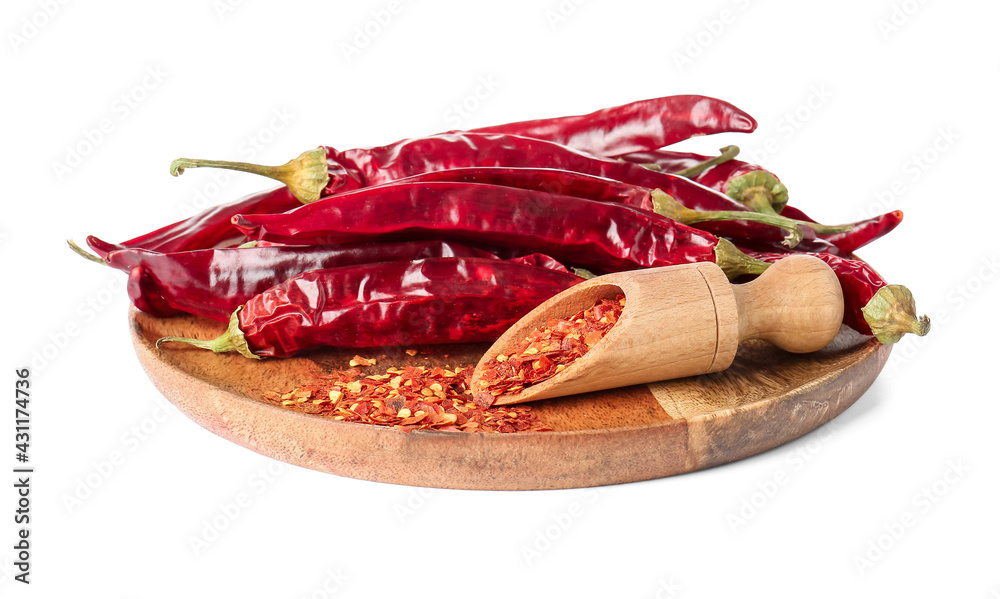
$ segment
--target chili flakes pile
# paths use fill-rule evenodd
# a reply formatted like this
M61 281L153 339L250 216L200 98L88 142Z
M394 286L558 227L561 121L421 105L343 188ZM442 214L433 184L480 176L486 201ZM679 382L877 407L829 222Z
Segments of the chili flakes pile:
M474 369L470 366L448 369L439 367L407 366L403 368L389 368L382 374L363 374L357 367L327 375L320 383L302 385L290 391L268 391L264 393L265 399L283 407L338 420L393 427L409 432L416 429L467 432L486 432L507 433L549 430L528 407L485 407L475 403L469 390L469 379Z
M485 365L482 373L483 391L482 403L492 403L493 399L505 394L518 392L524 388L548 379L561 372L586 353L603 338L617 322L625 306L625 296L619 295L613 300L601 299L591 307L581 311L569 318L549 320L546 326L535 330L508 352L497 355Z

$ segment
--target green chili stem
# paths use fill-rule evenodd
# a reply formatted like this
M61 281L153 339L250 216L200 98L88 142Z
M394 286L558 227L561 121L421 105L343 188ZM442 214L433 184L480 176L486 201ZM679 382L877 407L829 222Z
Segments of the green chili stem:
M811 229L818 235L830 235L849 231L853 228L852 224L839 225L833 226L813 222L790 219L795 223L801 226L807 227Z
M716 264L720 267L730 280L734 280L743 275L749 275L762 274L771 264L751 257L740 250L731 242L724 238L719 238L715 250Z
M755 212L763 214L778 215L772 204L772 194L766 189L762 187L754 187L746 190L740 194L739 201Z
M244 335L240 328L238 315L242 309L241 305L231 316L227 330L217 338L209 340L203 340L181 337L163 337L157 340L155 345L158 349L163 343L174 342L185 343L202 349L206 349L218 353L237 351L245 357L253 359L261 359L250 350Z
M702 172L714 166L731 160L739 154L740 150L738 146L730 145L720 149L720 155L674 173L673 174L689 178Z
M691 224L710 221L727 221L740 220L754 222L776 227L786 231L787 235L782 243L788 247L795 247L803 238L802 229L793 221L785 217L748 211L700 211L687 208L670 196L660 190L652 190L651 197L655 212L684 224Z
M103 259L83 249L71 240L67 240L69 247L76 253L86 259L106 266L107 262Z
M755 170L728 181L726 185L726 194L757 212L768 214L778 214L788 202L788 189L771 173L764 170Z
M329 181L326 159L326 152L322 147L305 152L283 165L277 166L256 165L251 163L179 158L171 163L170 171L173 176L178 176L188 168L220 168L260 175L276 180L286 185L295 197L306 204L317 200Z
M887 285L879 290L866 305L862 310L863 316L877 339L884 344L893 344L908 332L921 336L927 335L930 328L930 319L925 315L917 318L914 298L906 286L898 285Z

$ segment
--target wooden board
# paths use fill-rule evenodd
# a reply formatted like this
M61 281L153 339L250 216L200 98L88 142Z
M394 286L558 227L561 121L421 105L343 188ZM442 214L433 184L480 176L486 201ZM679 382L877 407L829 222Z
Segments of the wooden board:
M553 431L503 434L424 431L403 432L393 428L338 421L279 407L263 399L264 390L292 389L328 371L345 369L355 350L327 350L285 360L249 360L237 354L217 354L193 348L155 349L155 339L168 335L211 339L225 330L222 324L194 317L155 318L130 309L131 336L140 362L155 386L188 417L215 434L254 451L282 461L333 474L381 482L445 488L512 490L570 488L622 483L663 477L720 465L769 450L822 426L848 408L868 389L888 359L891 348L844 327L834 342L822 351L809 354L789 354L760 341L742 344L732 365L726 372L542 401L528 404ZM401 348L361 352L365 355L388 354L377 367L474 365L488 346L436 346L431 355L407 356Z

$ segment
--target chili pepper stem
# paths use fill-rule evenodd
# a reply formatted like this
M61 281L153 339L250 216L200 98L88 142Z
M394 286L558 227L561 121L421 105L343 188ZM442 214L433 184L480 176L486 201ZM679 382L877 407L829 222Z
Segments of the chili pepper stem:
M242 331L239 327L239 314L242 309L241 305L231 316L227 330L217 338L210 340L202 340L180 337L164 337L157 340L155 345L158 349L163 343L178 342L189 344L199 348L210 350L216 353L222 353L236 351L248 358L261 360L260 356L253 354L249 347Z
M787 203L788 199L787 188L772 174L766 171L758 170L735 178L727 183L726 194L748 207L755 212L780 216L779 213ZM808 227L818 235L829 235L850 231L853 225L840 225L834 226L811 222L791 219L798 225Z
M762 170L756 170L731 179L726 186L726 194L757 212L768 214L778 214L788 202L788 190L772 173Z
M879 290L865 306L862 310L862 314L877 339L884 344L892 344L899 341L901 337L907 333L913 333L919 336L925 336L930 330L930 320L926 315L917 317L914 299L911 292L903 285L887 285Z
M720 237L715 248L716 263L723 271L729 280L734 280L743 275L753 275L763 273L770 265L769 263L756 259L744 253L728 240Z
M107 262L99 257L85 250L71 240L67 240L70 249L79 255L88 260L107 266Z
M170 171L173 176L179 176L187 168L198 168L202 167L221 168L265 176L285 184L296 198L305 204L318 200L323 190L329 182L326 158L326 151L321 147L306 152L283 165L277 166L256 165L251 163L179 158L171 163Z
M654 209L656 213L684 224L691 225L699 222L740 220L756 222L786 230L787 234L782 243L788 247L794 247L804 238L800 226L790 219L774 214L765 214L749 211L700 211L687 208L670 196L657 188L651 191L651 197Z
M672 174L689 178L702 172L714 166L728 161L733 159L739 154L740 150L738 146L730 145L720 149L720 155L707 160Z

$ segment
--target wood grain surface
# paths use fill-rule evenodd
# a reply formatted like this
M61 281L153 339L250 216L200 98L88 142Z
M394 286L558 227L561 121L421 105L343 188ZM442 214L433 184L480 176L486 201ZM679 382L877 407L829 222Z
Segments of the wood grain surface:
M760 341L741 343L731 368L717 373L527 403L553 431L505 434L434 431L403 432L393 428L338 421L279 407L263 399L265 390L294 388L330 371L346 369L355 350L324 350L285 360L249 360L237 354L216 354L194 348L154 348L155 339L168 335L213 339L225 329L222 324L195 317L154 318L130 308L130 332L139 361L156 387L187 416L211 432L251 450L288 463L343 476L390 483L447 488L511 490L570 488L624 483L668 476L724 464L774 448L818 428L844 411L868 389L889 358L890 347L845 328L823 351L793 355ZM407 355L402 347L365 351L364 355L385 354L372 373L406 365L443 366L475 365L489 345L435 346L430 354Z

